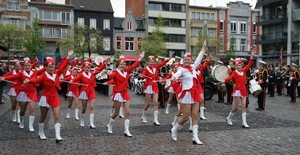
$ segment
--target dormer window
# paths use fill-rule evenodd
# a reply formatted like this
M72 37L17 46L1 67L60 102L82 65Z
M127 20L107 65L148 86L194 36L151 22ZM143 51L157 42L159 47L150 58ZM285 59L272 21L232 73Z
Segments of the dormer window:
M127 29L128 31L132 31L133 24L131 23L133 22L127 22Z

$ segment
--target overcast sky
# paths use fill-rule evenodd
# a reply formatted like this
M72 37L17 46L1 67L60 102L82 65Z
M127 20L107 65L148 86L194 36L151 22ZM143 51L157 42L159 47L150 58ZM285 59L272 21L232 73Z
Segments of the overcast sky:
M226 6L226 4L230 1L236 1L234 0L190 0L190 5L208 6L212 5L215 6ZM125 0L111 0L112 5L115 13L114 14L115 17L125 17ZM255 6L255 4L257 0L237 0L240 1L244 1L246 3L250 3L250 5Z

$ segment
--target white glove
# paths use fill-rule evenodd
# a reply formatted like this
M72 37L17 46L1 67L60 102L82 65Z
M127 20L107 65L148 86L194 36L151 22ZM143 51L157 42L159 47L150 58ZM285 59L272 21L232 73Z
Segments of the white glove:
M288 78L290 79L290 81L294 78L292 77Z

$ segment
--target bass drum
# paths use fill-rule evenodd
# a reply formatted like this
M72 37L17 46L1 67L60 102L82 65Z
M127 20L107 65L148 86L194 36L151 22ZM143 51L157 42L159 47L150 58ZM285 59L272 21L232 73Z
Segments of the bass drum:
M223 65L216 65L218 66L214 66L211 73L212 74L212 78L217 82L221 82L222 81L227 77L229 76L229 74L227 66Z

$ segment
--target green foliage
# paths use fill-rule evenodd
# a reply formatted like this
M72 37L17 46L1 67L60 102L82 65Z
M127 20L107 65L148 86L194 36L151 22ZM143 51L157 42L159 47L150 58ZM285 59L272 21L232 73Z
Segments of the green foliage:
M82 26L77 23L75 24L74 24L71 31L67 33L63 34L63 39L58 41L58 42L60 46L61 47L65 49L73 49L75 57L77 57L82 60L84 60L84 53L97 53L101 54L104 50L104 48L106 45L103 41L103 39L102 32L98 29L91 28L86 25Z
M32 58L33 57L38 56L40 51L40 47L45 47L46 43L46 41L41 38L43 38L42 27L39 26L39 21L41 21L37 18L34 18L32 23L32 27L28 29L27 30L27 39L23 41L23 44L26 49L25 54L27 56ZM43 51L44 53L44 50Z
M166 36L164 32L165 25L166 19L162 18L161 15L160 15L153 26L153 31L146 36L141 39L142 44L142 48L137 51L140 52L145 51L144 61L146 61L149 55L152 55L156 57L160 55L161 56L166 56L167 53L165 39Z
M206 52L211 52L216 53L216 51L215 51L217 46L219 46L220 40L219 42L219 37L204 37L203 32L202 34L202 30L201 29L198 33L198 40L196 44L195 53L192 53L194 57L195 56L198 55L202 48L202 45L205 39L207 39L207 46L209 50L209 51Z
M113 61L115 65L116 64L117 64L121 55L121 50L117 50L119 49L115 50L114 59Z
M236 58L235 51L235 47L234 46L235 42L235 38L233 37L231 37L230 42L229 50L227 51L226 56L227 59L233 58L234 60Z

